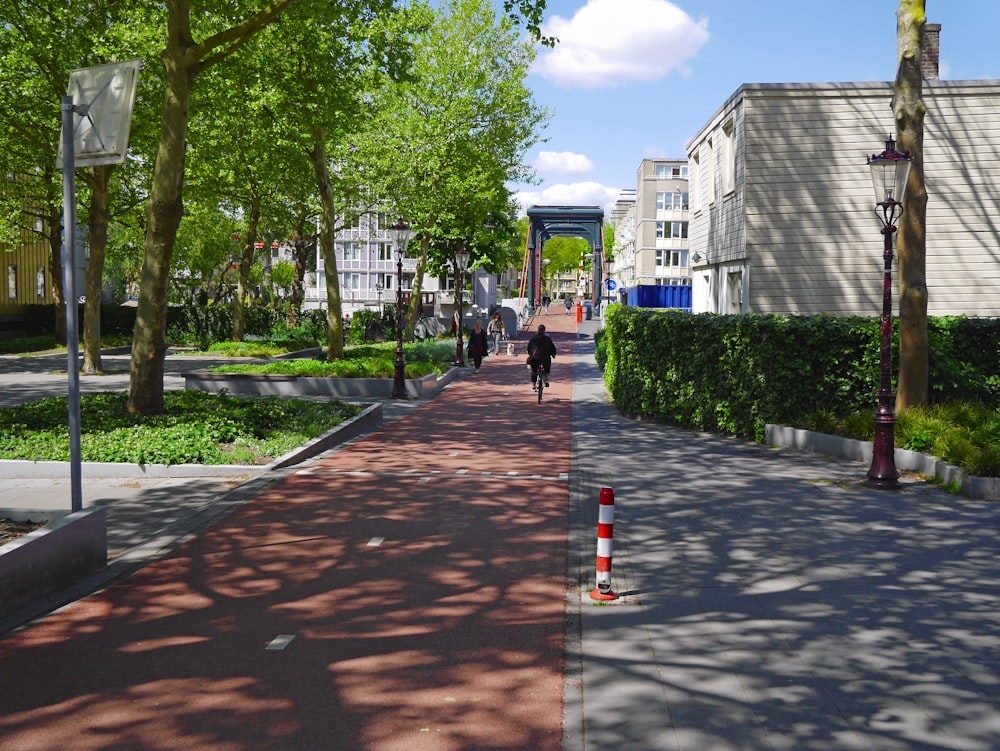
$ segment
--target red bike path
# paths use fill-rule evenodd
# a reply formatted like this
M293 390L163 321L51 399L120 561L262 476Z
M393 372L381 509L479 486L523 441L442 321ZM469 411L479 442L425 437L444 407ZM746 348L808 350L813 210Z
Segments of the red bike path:
M279 480L209 530L132 576L0 641L0 750L146 750L357 749L435 751L561 748L570 458L572 349L577 327L573 317L554 315L534 319L547 324L560 350L542 405L531 392L522 336L514 356L496 355L402 418Z

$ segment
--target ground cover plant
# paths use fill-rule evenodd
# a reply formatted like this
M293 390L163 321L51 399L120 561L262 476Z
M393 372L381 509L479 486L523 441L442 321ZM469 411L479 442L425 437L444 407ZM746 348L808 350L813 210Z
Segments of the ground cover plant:
M930 455L956 466L974 476L985 477L1000 477L1000 413L981 404L959 401L912 408L898 413L894 437L896 447ZM810 416L800 427L837 436L872 442L874 435L873 410L838 417L827 412L820 412Z
M121 462L137 464L266 464L360 413L361 407L338 401L316 401L270 397L241 397L190 390L165 392L165 415L145 418L128 413L126 393L85 394L80 396L81 460L95 462ZM68 461L70 457L67 398L58 397L0 410L0 460Z

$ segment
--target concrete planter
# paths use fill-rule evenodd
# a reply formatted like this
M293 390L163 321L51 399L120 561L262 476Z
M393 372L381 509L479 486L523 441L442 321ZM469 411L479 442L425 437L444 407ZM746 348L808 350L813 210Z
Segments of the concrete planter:
M48 525L0 547L0 617L8 616L29 602L56 591L107 566L107 543L106 508L95 507L70 514L55 512L48 518L55 518ZM45 514L33 513L29 518L38 522L45 518Z
M225 390L233 394L297 397L295 396L327 396L333 398L390 398L392 394L393 379L338 378L323 378L289 375L259 374L239 374L217 373L203 370L184 374L185 387L215 393ZM408 398L423 399L431 397L454 379L458 372L458 368L451 368L439 377L433 374L417 379L406 379L405 384Z
M957 482L961 487L962 493L968 497L987 500L1000 500L1000 478L987 478L968 475L956 466L922 453L896 448L894 455L897 469L909 470L935 478L946 486ZM871 462L873 447L871 442L843 438L790 427L768 424L765 433L765 442L770 445L800 449L831 456L863 462Z

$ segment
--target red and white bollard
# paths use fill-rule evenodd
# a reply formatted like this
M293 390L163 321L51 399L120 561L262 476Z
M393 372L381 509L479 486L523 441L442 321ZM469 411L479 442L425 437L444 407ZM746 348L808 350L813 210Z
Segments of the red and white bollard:
M602 488L600 492L598 527L598 540L596 564L596 578L597 588L590 593L590 598L594 600L607 601L618 599L618 595L611 588L612 555L613 543L614 513L614 490L610 488Z

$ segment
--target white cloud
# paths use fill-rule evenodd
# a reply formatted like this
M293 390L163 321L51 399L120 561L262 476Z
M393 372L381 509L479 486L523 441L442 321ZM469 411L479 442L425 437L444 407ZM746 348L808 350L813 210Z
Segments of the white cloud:
M552 206L601 206L604 210L606 219L610 218L610 214L621 191L620 187L609 187L596 182L579 182L567 184L557 184L549 186L540 191L519 191L515 196L521 208L520 215L524 217L527 208L533 205Z
M667 0L591 0L570 19L554 16L543 26L543 33L560 39L553 50L543 53L536 62L532 72L566 87L589 89L614 87L635 82L651 82L661 79L674 69L687 76L690 72L685 65L709 39L707 18L695 21L684 11Z
M586 155L565 151L560 152L550 151L541 151L534 165L539 171L553 173L583 173L591 171L594 167L593 163Z

